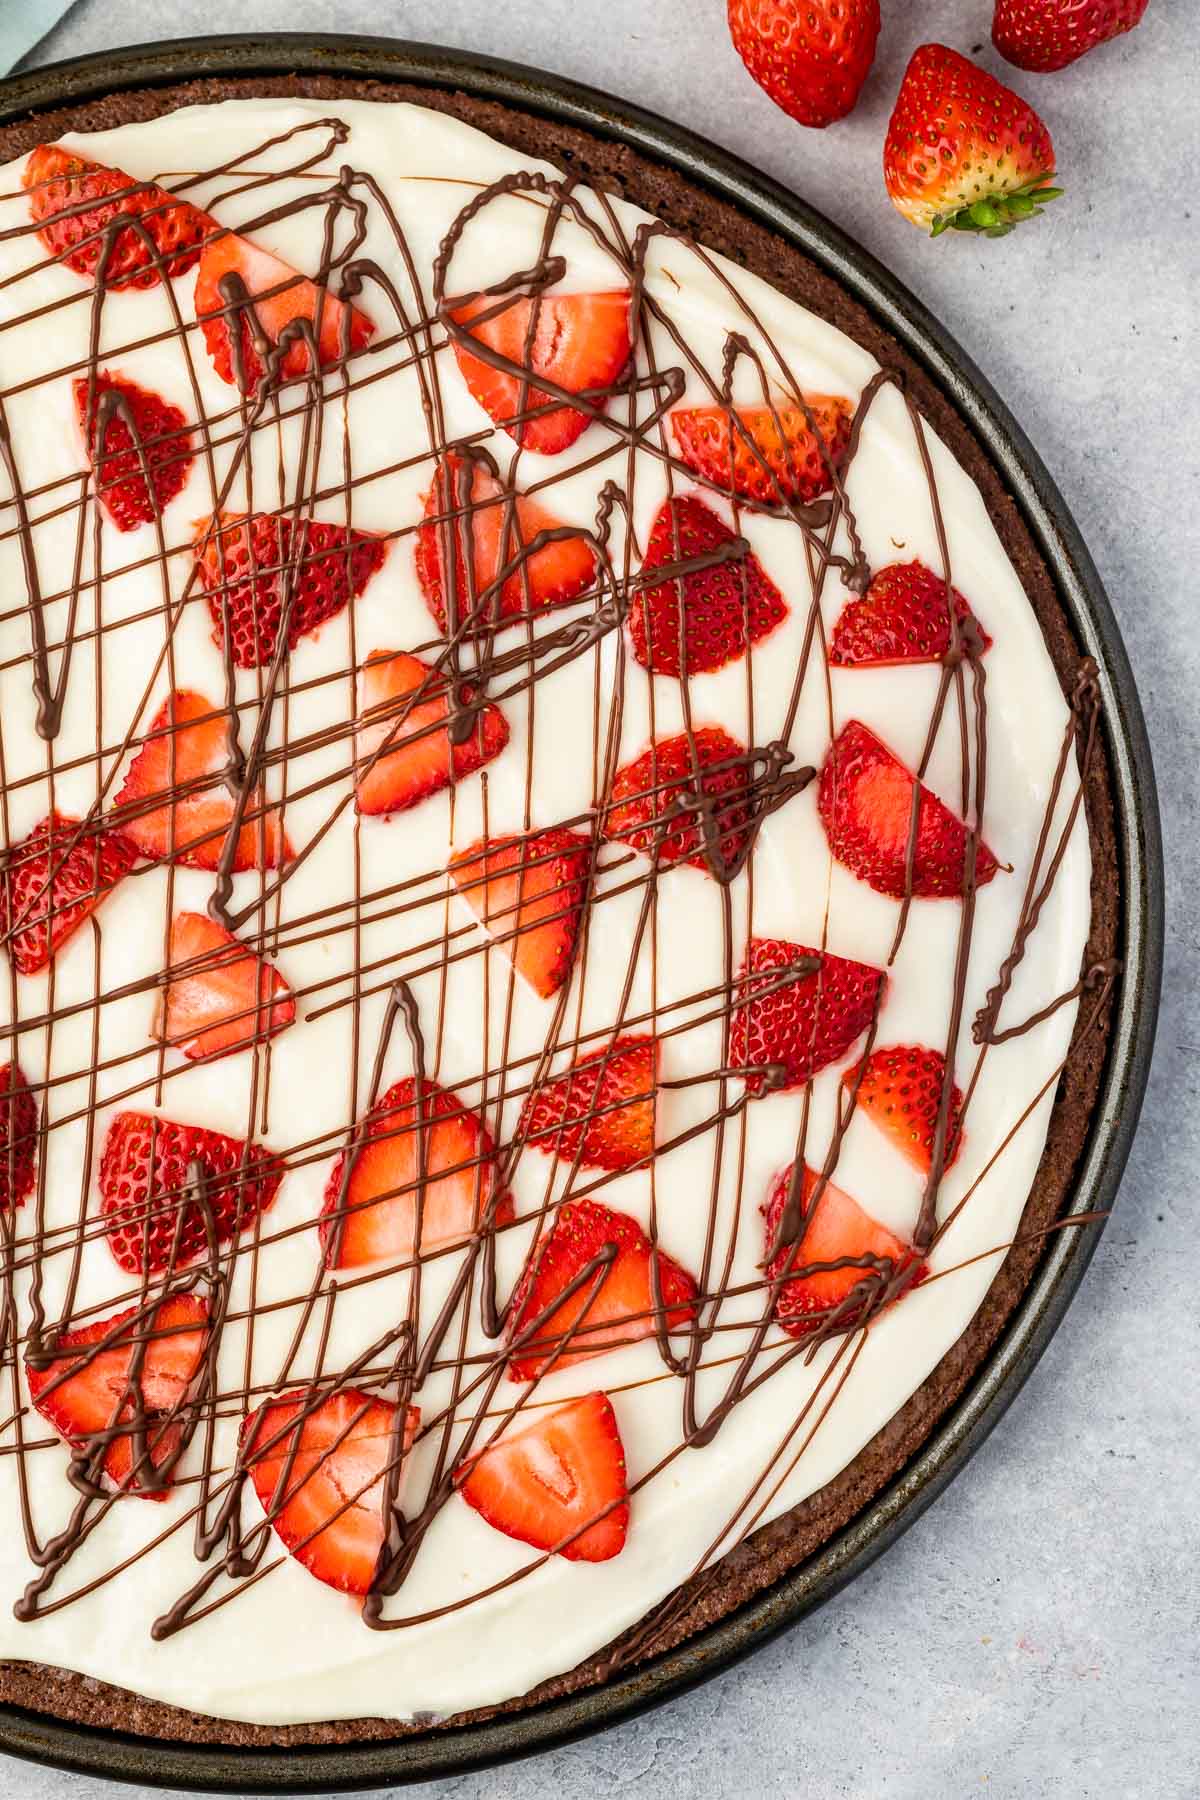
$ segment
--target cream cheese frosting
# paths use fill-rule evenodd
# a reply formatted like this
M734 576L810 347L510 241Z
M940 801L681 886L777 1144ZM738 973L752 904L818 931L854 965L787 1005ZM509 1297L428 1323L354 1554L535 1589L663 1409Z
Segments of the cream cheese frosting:
M445 1715L510 1699L609 1644L723 1548L818 1490L849 1463L920 1385L973 1318L1016 1229L1037 1168L1077 1008L1071 1003L982 1059L960 1154L940 1184L939 1218L960 1209L929 1255L930 1279L874 1318L851 1359L836 1336L788 1362L733 1409L714 1438L635 1485L681 1442L680 1386L648 1338L549 1374L537 1403L604 1388L616 1409L634 1491L626 1547L609 1563L549 1559L498 1588L537 1557L452 1496L383 1616L415 1622L383 1634L365 1628L357 1605L287 1558L160 1642L150 1627L196 1579L188 1463L161 1505L123 1498L60 1571L46 1600L89 1592L26 1623L0 1607L0 1656L64 1666L202 1714L261 1724ZM485 772L389 820L329 813L350 788L344 739L290 761L284 812L293 844L317 843L269 905L280 968L300 999L297 1023L271 1043L269 1087L250 1053L199 1065L170 1058L160 1093L151 1029L169 893L166 865L140 869L58 953L52 972L0 983L0 1005L18 995L20 1034L20 1063L46 1106L45 1231L68 1239L94 1201L94 1144L121 1107L201 1122L287 1153L317 1145L290 1164L255 1251L236 1256L217 1381L223 1396L277 1383L321 1255L315 1226L332 1162L361 1113L392 979L409 979L439 1080L485 1111L501 1143L517 1124L520 1094L500 1097L496 1072L507 1060L537 1059L552 1008L510 975L444 876L450 848L588 815L596 787L595 723L621 683L619 761L685 726L678 682L649 677L613 634L537 680L536 712L522 693L503 703L511 741ZM149 122L65 140L95 160L176 189L198 170L223 170L187 195L234 229L261 214L266 171L272 208L335 179L343 163L372 176L403 229L420 294L381 207L367 196L364 246L417 317L432 313L431 272L445 233L472 196L528 161L462 122L412 105L256 100L186 108ZM162 568L182 595L191 555L158 556L155 527L84 534L87 575L62 727L51 749L35 730L23 569L9 486L0 479L0 695L8 840L16 844L51 808L82 818L94 804L127 731L144 732L171 686L163 661ZM955 582L990 637L985 837L1006 868L978 891L956 1071L974 1072L970 1025L1012 944L1045 813L1061 829L1078 790L1075 764L1052 799L1069 713L1038 624L975 486L928 425L923 426ZM346 723L354 704L353 663L376 646L426 652L436 636L411 555L434 465L413 362L383 326L351 394L328 377L315 516L345 523L343 407L353 467L353 527L400 537L362 596L291 654L287 730L297 740ZM68 267L46 263L14 162L1 177L0 385L37 551L50 642L63 639L77 538L75 507L84 462L66 370L87 371L90 291ZM694 996L723 977L723 890L701 870L679 866L657 883L652 938L637 946L643 894L624 866L602 871L569 1015L576 1034L610 1035L631 961L626 1019L665 1011L680 1024L705 1013ZM848 336L721 258L663 234L646 242L645 289L706 369L720 371L731 331L779 351L802 390L860 398L878 365ZM884 968L899 908L831 859L813 785L763 821L750 867L729 888L733 940L774 935ZM721 1023L709 1018L664 1042L655 1166L607 1179L599 1199L635 1217L687 1269L702 1263L714 1149L703 1127L716 1105ZM813 564L791 520L746 510L737 523L791 611L745 661L691 679L691 713L751 744L770 742L785 718L814 596L826 636L847 597L838 568ZM750 1299L727 1301L697 1384L701 1414L716 1402L751 1334L764 1245L758 1205L795 1153L803 1090L755 1099L726 1132L715 1243ZM884 386L868 410L845 490L867 563L943 562L928 481L904 396ZM199 347L183 358L164 286L115 295L104 308L99 361L211 422L217 490L237 448L237 400ZM799 764L822 766L834 729L860 718L913 769L919 763L941 668L830 669L804 681L788 744ZM593 527L606 481L629 493L610 521L617 568L629 529L641 547L668 489L663 461L610 430L595 422L563 456L521 455L521 486L554 480L547 502L565 522ZM1006 1001L1005 1019L1021 1020L1076 984L1089 930L1091 859L1081 814ZM945 1044L960 906L915 899L889 976L887 1041ZM22 1543L14 1410L22 1404L30 1505L43 1537L63 1526L77 1497L64 1478L68 1458L14 1384L0 1443L4 1594L14 1602L34 1573ZM358 1282L335 1270L291 1368L310 1375L327 1319L326 1367L347 1367L405 1314L412 1277L406 1269ZM537 194L502 194L474 218L456 249L448 290L463 295L538 262L547 209ZM923 1180L865 1116L855 1115L841 1147L835 1180L902 1237L913 1232ZM632 243L647 214L577 189L596 233L563 216L554 235L566 292L625 285L606 242L617 229ZM497 1238L499 1293L517 1281L546 1192L562 1197L566 1166L525 1153L512 1180L517 1223ZM295 413L254 433L247 464L256 505L279 506L296 490L303 428ZM174 635L175 684L219 699L226 675L203 599L191 598ZM515 448L472 397L438 334L446 439L481 438L505 468ZM74 1313L106 1317L137 1290L97 1233L83 1240ZM254 239L301 271L321 264L324 213L312 207L254 227ZM161 521L167 546L187 546L213 495L202 457ZM813 1079L807 1160L820 1166L849 1056ZM956 721L945 722L925 778L957 810L961 751ZM433 1321L460 1260L457 1252L424 1262L419 1319ZM30 1207L13 1215L17 1327L28 1316ZM657 322L655 363L685 369L684 405L712 396ZM176 868L171 905L204 912L213 876ZM368 902L360 934L349 929L356 879L364 896L404 890L428 902L403 911ZM233 1467L242 1407L218 1406L214 1470ZM429 1418L454 1401L447 1356L413 1398ZM57 1318L71 1257L55 1253L40 1263L47 1317ZM437 1445L427 1436L410 1453L405 1494L423 1494ZM480 950L441 968L425 947L449 929ZM473 1303L465 1324L464 1361L496 1356ZM393 1035L383 1085L413 1072L409 1043ZM735 402L761 399L752 367L739 366ZM254 901L260 875L235 876L234 910ZM188 319L194 276L170 284ZM254 700L258 675L238 673L239 699ZM331 112L348 127L344 144L329 143ZM298 174L297 142L323 160ZM763 1359L790 1342L772 1327ZM244 465L231 504L248 505ZM747 1508L748 1480L770 1469Z

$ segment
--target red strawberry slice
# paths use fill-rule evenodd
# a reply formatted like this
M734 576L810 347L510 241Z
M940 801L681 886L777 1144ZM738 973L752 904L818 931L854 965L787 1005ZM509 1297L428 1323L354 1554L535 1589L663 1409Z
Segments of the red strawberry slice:
M347 1152L337 1159L326 1186L320 1234L329 1266L348 1267L383 1259L410 1260L417 1252L417 1224L420 1217L419 1254L426 1255L446 1245L463 1243L484 1224L506 1225L513 1217L512 1198L504 1193L492 1204L497 1178L494 1143L484 1123L453 1094L428 1079L419 1087L408 1076L392 1086L366 1117L346 1171Z
M801 407L790 404L736 409L737 426L733 425L728 407L718 405L673 411L669 419L680 457L692 472L724 493L767 506L781 506L790 501L809 504L832 487L831 469L840 469L849 440L852 411L848 398L813 393L803 397L813 423Z
M630 292L624 290L514 298L504 301L484 295L449 314L456 325L469 329L469 338L511 367L498 367L453 338L454 352L465 383L479 405L524 448L552 456L575 444L622 374L631 357ZM540 380L587 399L589 412L563 404L528 418L557 397L537 384ZM528 386L522 399L520 371L527 371Z
M32 1191L34 1183L38 1109L25 1077L17 1064L10 1061L0 1069L0 1211L22 1205Z
M247 670L268 665L274 657L287 603L287 644L289 652L360 595L384 562L387 546L381 539L326 522L304 519L295 524L284 514L222 514L201 522L195 541L197 567L213 621L213 642L223 649L227 622L234 664Z
M493 1527L506 1535L571 1560L602 1562L619 1554L627 1537L629 1513L625 1456L613 1408L605 1393L595 1392L536 1415L530 1422L519 1418L455 1478L463 1498Z
M1066 67L1095 48L1131 30L1140 23L1150 0L996 0L991 39L1002 56L1018 67L1031 72L1053 72Z
M965 57L942 44L926 43L913 51L889 124L884 150L884 181L894 207L912 223L936 237L949 228L1000 237L1024 220L1040 216L1043 205L1059 196L1063 190L1048 185L1055 172L1055 153L1048 129L1029 103Z
M199 694L184 689L173 693L159 710L117 796L117 815L123 832L146 858L207 870L217 870L236 805L225 778L229 757L228 715ZM278 868L294 854L284 833L278 808L264 808L261 790L256 788L244 808L232 869Z
M772 1254L792 1184L791 1167L777 1177L765 1206L765 1272L769 1280L778 1279L789 1267L796 1272L782 1283L775 1304L775 1320L789 1336L800 1339L834 1322L839 1329L851 1327L877 1308L879 1288L900 1274L912 1271L909 1286L916 1285L928 1273L924 1266L913 1270L918 1257L914 1249L865 1212L848 1193L828 1182L814 1208L811 1199L819 1177L804 1165L795 1210L800 1239L784 1243Z
M526 837L477 842L451 861L449 872L461 894L518 971L541 997L550 998L569 977L586 897L591 848L588 838L563 828L554 828Z
M58 144L39 145L29 156L22 177L40 239L51 255L91 282L99 270L107 288L152 287L166 276L174 279L196 263L206 235L216 229L213 220L197 208L151 182L140 182L119 170L108 168ZM138 224L113 225L124 217ZM113 226L111 240L104 234Z
M633 597L628 615L633 652L638 662L655 674L675 676L713 671L738 658L773 631L788 614L787 604L753 553L737 551L739 541L725 522L696 496L685 496L665 502L654 520L642 566L643 580L648 580L659 567L695 564L657 584L647 585Z
M8 950L19 971L31 975L45 969L61 947L121 881L137 859L137 846L126 834L102 830L55 812L43 819L26 839L9 849L0 873L3 890L4 921Z
M304 376L310 369L310 340L315 340L319 364L323 369L361 351L375 333L374 323L363 313L299 273L282 260L244 238L225 232L205 245L196 280L195 309L213 366L221 379L252 396L263 378L267 354L288 333L288 344L279 364L280 381Z
M448 677L408 653L376 649L361 668L359 680L359 721L356 731L356 807L361 814L384 815L402 811L474 773L501 753L508 741L509 728L501 710L487 702L476 711L470 735L461 743L453 743L446 722L450 713ZM463 705L473 704L476 690L467 683L461 691Z
M88 380L79 377L73 384L77 419L93 470L97 496L116 528L124 533L155 520L186 485L194 457L193 442L183 412L154 392L106 370L95 375L89 406Z
M864 596L847 602L833 630L829 659L834 666L853 667L939 662L949 654L951 637L945 580L916 559L907 563L889 565L876 571ZM969 620L981 654L991 647L992 639L981 629L966 598L953 586L950 591L956 619L961 630Z
M191 1060L210 1059L239 1050L278 1033L294 1021L296 1008L290 987L276 969L208 916L187 911L178 913L171 927L168 980L159 1002L154 1035L180 1051Z
M920 1045L895 1045L876 1050L842 1077L844 1086L852 1092L857 1081L856 1102L912 1164L927 1174L931 1167L937 1121L946 1077L945 1055ZM963 1141L959 1126L963 1094L953 1083L947 1129L944 1168L949 1168L957 1158Z
M881 22L879 0L728 0L728 20L732 41L752 77L777 105L804 126L820 129L847 115L854 107L871 66Z
M593 585L596 559L585 538L528 496L517 493L507 505L504 488L483 461L447 454L429 493L415 548L416 569L423 595L440 630L455 635L469 619L471 630L527 619L529 615L569 604ZM566 532L526 555L523 550L542 532ZM496 592L489 592L502 569L511 568ZM448 556L454 581L446 582L443 565ZM447 590L452 590L453 619L448 621Z
M310 1392L268 1402L247 1416L241 1430L242 1457L270 1525L291 1554L317 1579L348 1594L366 1595L372 1586L385 1541L384 1509L387 1499L398 1500L401 1460L407 1455L421 1418L418 1408L404 1409L352 1387L337 1391L318 1402Z
M658 741L617 772L612 785L612 802L604 822L604 835L627 843L663 868L682 861L709 874L711 857L722 870L736 864L745 847L750 815L748 788L749 764L746 749L719 726L696 727L691 739L685 734ZM705 820L712 838L706 852Z
M633 1218L587 1199L560 1205L550 1230L536 1247L513 1296L509 1337L513 1343L525 1337L509 1361L510 1378L527 1382L542 1372L553 1358L555 1368L562 1368L595 1353L646 1338L655 1332L654 1262L663 1320L669 1332L684 1329L695 1314L698 1292L694 1278L661 1249L656 1250ZM596 1266L558 1306L553 1303L595 1260ZM566 1339L568 1345L555 1359L555 1352Z
M634 1034L615 1039L610 1045L577 1060L570 1070L539 1085L527 1097L520 1120L519 1137L537 1149L583 1167L622 1171L653 1156L655 1145L655 1119L657 1044L652 1036Z
M106 1475L122 1494L158 1500L166 1498L185 1430L179 1417L204 1359L208 1333L208 1307L199 1296L185 1292L168 1297L149 1312L139 1306L59 1335L55 1360L40 1368L26 1362L26 1375L33 1404L78 1455L85 1456L99 1438L107 1442L102 1464ZM132 1390L135 1349L145 1340L137 1379L138 1400ZM136 1455L134 1435L139 1413L146 1437L143 1452Z
M817 806L833 857L879 893L901 900L909 890L916 898L960 898L964 891L968 833L963 823L905 767L874 734L858 721L850 721L834 741L821 774ZM981 839L977 842L973 885L980 888L993 878L1001 865ZM907 879L908 848L912 829L914 786L919 793L910 885Z
M767 1085L765 1076L752 1072L780 1064L785 1089L805 1083L821 1069L841 1058L870 1026L886 992L887 975L871 966L779 939L750 938L738 980L736 1004L731 1023L730 1054L732 1065L752 1071L745 1078L748 1093L760 1094Z
M196 1193L196 1164L203 1176L204 1195L218 1246L232 1240L272 1204L284 1172L277 1158L261 1147L211 1130L137 1112L120 1112L110 1124L99 1168L98 1185L109 1246L116 1261L131 1273L158 1272L172 1265L182 1268L208 1252L205 1215Z

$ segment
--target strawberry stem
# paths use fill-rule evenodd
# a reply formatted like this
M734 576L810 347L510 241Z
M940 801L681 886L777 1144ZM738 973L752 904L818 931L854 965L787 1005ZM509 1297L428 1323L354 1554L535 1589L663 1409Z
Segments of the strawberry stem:
M1012 193L981 197L967 206L941 216L934 221L930 235L936 238L948 229L979 233L991 237L1004 237L1023 220L1039 216L1044 205L1064 194L1063 189L1049 185L1053 178L1052 171L1039 175Z

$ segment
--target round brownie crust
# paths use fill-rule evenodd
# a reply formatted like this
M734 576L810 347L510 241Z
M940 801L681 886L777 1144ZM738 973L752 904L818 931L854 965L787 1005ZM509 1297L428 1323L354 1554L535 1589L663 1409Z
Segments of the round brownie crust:
M211 78L165 87L118 92L78 106L44 112L0 129L0 161L7 161L67 131L105 130L150 119L186 105L270 97L410 102L460 118L523 155L554 162L591 186L619 195L761 278L857 341L885 368L902 376L906 390L983 494L989 515L1037 617L1064 694L1073 689L1081 654L1048 570L996 468L946 395L865 308L797 249L713 193L615 140L464 93L400 82L295 75L241 79ZM932 1373L860 1454L823 1489L746 1539L714 1568L679 1590L670 1625L657 1632L649 1650L633 1645L623 1667L662 1653L736 1610L811 1557L900 1473L982 1366L1044 1253L1047 1239L1070 1197L1105 1065L1112 1017L1112 996L1097 1015L1095 997L1085 995L1054 1103L1044 1153L1014 1242L974 1319ZM164 1740L264 1748L378 1741L483 1721L602 1683L615 1645L505 1704L458 1714L430 1726L371 1717L266 1727L194 1713L77 1673L32 1662L0 1662L0 1701L85 1725ZM1121 904L1111 782L1102 732L1086 774L1085 807L1093 858L1092 911L1086 967L1114 958L1120 940Z

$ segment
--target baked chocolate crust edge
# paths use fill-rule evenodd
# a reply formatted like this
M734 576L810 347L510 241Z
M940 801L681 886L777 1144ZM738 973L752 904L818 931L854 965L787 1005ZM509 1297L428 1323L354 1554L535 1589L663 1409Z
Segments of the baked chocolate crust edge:
M943 392L870 314L799 251L722 199L623 144L467 94L411 84L297 75L209 80L115 93L81 105L47 112L0 129L0 161L7 161L67 130L99 130L147 120L185 105L264 97L409 101L458 117L525 155L545 158L640 206L757 275L854 338L885 367L900 372L920 410L976 484L1034 610L1065 694L1073 685L1081 654L1051 578L1012 497L979 442ZM1045 1149L1022 1219L1021 1232L971 1323L925 1382L851 1463L821 1491L749 1537L718 1564L715 1579L698 1578L678 1592L691 1601L653 1642L653 1657L731 1613L811 1557L897 1476L981 1368L1044 1253L1045 1237L1069 1199L1107 1058L1113 1007L1097 1020L1085 997L1052 1112ZM78 1724L162 1740L263 1749L379 1741L481 1722L602 1683L612 1647L504 1704L455 1715L429 1727L373 1717L265 1727L190 1712L75 1672L32 1662L0 1662L0 1701ZM1114 957L1120 941L1121 906L1112 783L1102 734L1086 782L1085 805L1094 859L1088 965Z

